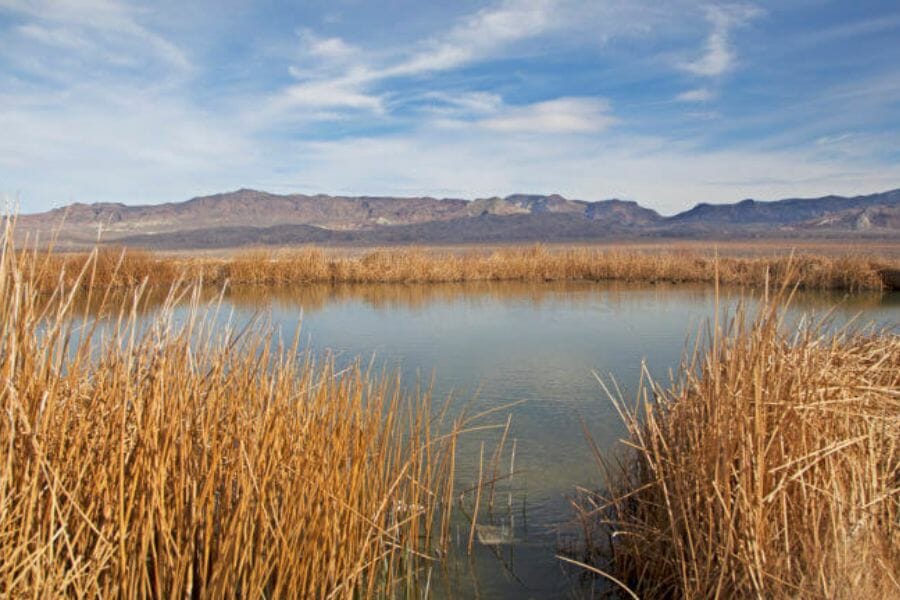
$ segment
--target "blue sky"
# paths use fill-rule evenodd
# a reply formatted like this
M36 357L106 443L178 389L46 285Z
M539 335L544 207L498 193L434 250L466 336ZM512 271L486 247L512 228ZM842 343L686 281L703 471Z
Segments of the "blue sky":
M464 197L555 192L580 199L628 198L668 214L701 202L875 192L900 187L900 3L816 1L726 3L689 1L521 0L435 2L398 0L131 2L123 0L0 0L0 189L28 213L76 201L165 202L247 186L277 192Z

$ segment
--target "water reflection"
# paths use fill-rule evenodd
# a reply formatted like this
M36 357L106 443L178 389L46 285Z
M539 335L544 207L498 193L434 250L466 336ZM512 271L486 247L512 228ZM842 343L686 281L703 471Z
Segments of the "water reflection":
M526 303L539 309L548 303L558 304L561 300L570 306L582 306L596 301L596 293L603 293L605 302L614 308L624 303L644 302L647 307L675 294L684 299L702 301L710 297L711 286L702 284L638 284L618 282L601 283L589 282L470 282L437 284L362 284L316 285L297 287L272 287L240 286L231 288L227 294L228 301L245 308L274 306L282 309L301 308L307 313L313 313L335 303L361 302L376 310L421 310L437 303L464 303L473 308L488 303ZM820 312L836 306L845 311L864 311L876 308L900 305L900 294L873 292L850 294L839 292L813 292L797 291L794 303L799 310ZM759 291L736 288L723 288L721 292L726 300L758 297Z
M708 299L713 288L706 284L646 284L622 282L512 282L507 281L422 284L314 284L299 286L228 286L224 291L224 297L230 305L246 310L276 308L282 310L302 310L308 315L337 304L362 303L376 310L421 310L436 303L463 303L475 307L488 303L527 303L539 308L550 301L555 304L563 300L573 306L594 302L596 293L603 293L605 302L614 307L624 302L633 303L642 301L651 306L662 299L674 296L701 301ZM864 292L849 294L843 292L798 290L792 303L798 310L822 312L837 306L843 313L900 307L900 293ZM138 307L138 313L146 314L158 309L167 297L168 289L150 289ZM761 290L723 287L720 291L725 301L759 297ZM103 299L95 294L88 309L85 297L75 299L79 312L97 313ZM200 301L205 304L215 301L223 292L221 288L205 287L200 294ZM118 307L123 294L114 294L106 300L108 306Z

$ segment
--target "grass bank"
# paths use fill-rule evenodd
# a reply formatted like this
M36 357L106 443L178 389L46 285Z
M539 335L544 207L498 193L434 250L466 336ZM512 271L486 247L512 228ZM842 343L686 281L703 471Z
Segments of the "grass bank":
M600 248L553 248L534 246L457 252L433 249L381 249L354 255L343 255L316 248L240 252L226 258L165 256L137 250L104 250L98 254L95 284L127 286L137 284L146 278L151 284L166 286L180 279L200 279L215 285L226 281L239 284L354 283L426 283L480 281L505 281L616 280L638 282L712 282L717 278L726 285L764 286L767 281L780 281L787 277L802 288L858 291L883 289L882 268L898 268L897 260L862 254L832 255L816 254L718 257L711 251L646 251ZM56 254L35 282L44 289L54 289L61 276L68 286L73 284L85 256Z
M106 258L68 259L71 272L54 279L58 257L13 252L8 228L0 240L0 525L0 597L232 597L353 598L421 593L423 566L448 546L456 436L463 424L456 420L442 435L426 394L405 398L395 377L375 377L356 366L338 373L329 360L317 364L297 351L296 343L279 349L263 327L234 332L199 306L199 288L176 286L149 325L139 323L140 288L108 308L114 315L101 324L75 312L77 294L105 295L103 284L120 280L106 271ZM155 260L125 258L125 278L140 263L153 280L160 272ZM180 296L193 297L187 316L172 316Z
M627 453L617 459L597 455L606 481L604 492L585 492L577 504L586 535L587 563L609 574L643 598L763 597L768 598L884 598L900 596L900 342L900 336L886 332L828 334L822 326L808 323L786 332L780 320L786 298L780 295L753 320L738 314L727 326L715 327L706 348L684 364L675 383L665 389L650 383L644 386L634 406L614 390L611 395L628 429Z

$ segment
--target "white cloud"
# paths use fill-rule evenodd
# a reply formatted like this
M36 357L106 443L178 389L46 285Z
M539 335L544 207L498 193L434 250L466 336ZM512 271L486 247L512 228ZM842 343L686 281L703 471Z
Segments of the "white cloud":
M48 46L53 46L70 50L85 50L93 48L94 44L87 38L71 30L61 27L47 27L35 24L26 24L17 28L17 32L21 35Z
M698 88L696 89L689 90L677 95L675 100L682 102L709 102L715 98L715 93L708 88Z
M6 191L23 190L24 205L37 209L41 202L58 204L75 200L89 202L104 200L133 203L172 200L220 186L232 187L260 166L259 145L238 124L222 122L177 100L147 92L116 88L105 94L94 92L89 95L65 97L65 111L53 105L40 109L0 113L0 180Z
M161 201L164 193L180 197L202 180L221 181L243 172L257 150L239 119L219 120L215 111L195 106L184 92L184 84L195 71L186 53L168 39L142 22L147 13L130 5L109 0L25 1L0 0L0 9L13 12L18 25L0 30L0 43L5 47L0 67L7 70L0 114L0 180L6 191L23 190L24 207L40 208L73 200Z
M120 68L124 66L134 67L142 77L147 77L146 66L151 65L171 76L178 76L191 70L194 66L183 50L166 38L140 24L135 11L129 6L115 0L68 0L64 2L49 0L0 0L0 7L13 12L30 21L13 30L25 43L11 43L6 51L7 60L25 65L29 69L37 69L54 79L78 78L81 72L70 72L69 66L76 57L82 69L88 70L88 76L95 80L107 67ZM42 50L57 51L47 57L35 54L34 41L43 46ZM54 65L65 65L65 68L54 68L43 63Z
M326 80L294 84L283 90L279 95L269 106L270 114L288 111L299 108L325 108L332 107L365 110L380 113L384 112L383 100L380 96L363 93L354 81Z
M509 107L498 114L477 122L481 127L493 131L515 133L540 133L545 134L568 133L594 133L604 130L614 123L615 119L609 113L609 104L606 100L590 98L561 98L518 107Z
M485 115L494 114L502 108L504 104L502 97L498 94L487 92L436 92L432 91L422 95L421 100L427 103L424 109L427 113L448 118L466 118Z
M900 165L884 163L897 146L887 131L882 140L825 137L831 133L855 128L847 102L870 111L899 96L896 73L865 85L854 79L828 97L804 96L813 105L795 106L796 115L823 114L810 133L798 137L796 127L777 129L786 138L766 147L705 151L668 139L630 135L603 98L565 96L526 104L506 104L522 89L543 99L552 93L539 86L500 90L466 75L430 76L496 59L544 53L581 35L579 45L628 32L655 33L671 22L680 40L699 23L680 20L677 14L697 16L683 7L635 2L562 0L507 0L462 19L420 42L378 49L303 30L290 38L288 51L278 41L281 81L245 72L212 89L205 87L219 71L208 71L199 83L185 51L147 24L145 10L110 0L0 2L23 23L0 30L4 61L12 66L0 94L0 183L6 191L23 190L23 205L31 211L70 201L116 200L132 203L180 200L191 195L248 186L279 191L374 194L428 194L470 197L530 190L585 198L630 197L670 213L699 201L727 201L750 195L763 198L832 193L862 193L896 186ZM734 29L759 14L755 9L728 6L708 9L707 18L712 28L703 55L681 67L694 75L713 78L735 67ZM686 103L712 100L720 82L702 80L677 97ZM312 134L342 135L390 122L392 135L312 141ZM311 121L347 119L348 128L312 128ZM754 124L745 117L740 123L771 131L772 123ZM233 82L249 84L239 92L225 87ZM784 119L784 109L764 119ZM800 142L824 138L804 149Z
M278 91L261 108L264 118L288 120L311 118L324 114L330 119L333 113L309 112L308 108L366 111L378 114L385 114L385 95L370 91L387 80L453 69L492 56L510 44L547 32L554 22L553 11L561 0L505 0L495 7L483 9L462 20L445 33L426 40L386 62L383 57L369 55L337 38L324 38L307 29L300 33L306 52L304 58L312 57L322 59L315 64L292 65L289 69L290 75L301 81Z
M295 65L290 68L290 74L303 81L277 93L269 103L270 113L289 113L293 108L315 106L384 112L383 97L368 90L387 80L452 69L489 57L510 44L544 33L553 24L553 10L560 0L505 0L495 7L483 9L462 20L445 33L423 41L389 60L366 54L338 38L324 38L307 29L300 33L308 55L333 64Z
M559 24L557 9L560 2L556 0L505 0L496 7L484 9L461 21L446 34L423 44L421 48L406 60L385 69L380 75L384 77L412 75L455 68L490 55L507 45L542 34Z
M823 136L816 139L815 142L817 146L829 146L839 144L853 138L855 134L849 133L843 133L843 134Z
M309 29L305 29L298 32L304 47L305 52L314 57L329 60L346 60L357 55L360 50L353 45L348 43L339 37L322 37L317 35Z
M436 93L425 94L427 98L437 103L426 108L426 112L431 118L426 123L436 128L459 131L476 129L511 135L520 134L588 134L603 131L617 122L611 111L608 100L601 98L577 97L564 97L522 105L506 105L500 95L476 92L455 95Z
M438 195L468 198L507 194L516 189L545 193L559 192L568 197L592 200L613 197L631 198L669 214L700 202L725 202L750 197L765 199L802 196L869 193L895 187L900 175L900 164L888 168L845 160L828 160L804 150L778 151L735 150L704 151L663 138L650 138L611 133L603 138L565 134L546 134L539 144L510 132L472 129L457 131L424 129L413 134L379 138L365 137L323 142L296 142L289 154L305 157L301 166L287 172L286 180L300 182L285 189L354 194Z
M716 5L707 8L706 17L713 27L707 39L704 54L699 58L693 61L682 63L681 68L698 76L715 77L722 75L733 67L736 57L730 38L732 29L743 25L763 14L759 8L748 5Z
M858 194L892 188L900 178L900 165L884 166L844 157L822 157L819 149L703 151L668 139L633 136L611 129L602 136L584 136L572 131L541 132L540 143L516 130L483 128L474 123L457 131L426 126L406 134L383 137L352 137L331 141L260 140L237 124L204 116L188 107L162 98L124 96L120 104L84 102L67 114L0 115L0 172L5 190L25 189L23 205L36 210L35 198L55 198L56 202L112 200L132 203L174 201L196 195L249 186L283 192L420 195L481 197L525 190L585 199L627 197L670 214L700 201L731 201L750 196L765 199L803 195ZM134 115L129 106L141 106L140 114Z
M567 38L578 36L598 46L610 37L651 33L654 24L668 20L672 9L661 9L650 2L613 0L586 3L581 0L501 0L461 19L445 30L425 39L397 48L373 52L353 46L339 38L319 36L309 29L300 32L306 53L288 70L300 83L278 91L267 101L265 111L274 117L280 112L284 118L293 120L292 109L304 110L309 106L342 110L361 110L384 114L390 105L403 104L403 97L398 102L386 103L386 94L377 90L392 80L427 76L513 55L535 53L534 45L525 43L564 31ZM596 123L600 119L591 117L584 120ZM561 123L547 127L568 127ZM312 63L309 58L321 59Z

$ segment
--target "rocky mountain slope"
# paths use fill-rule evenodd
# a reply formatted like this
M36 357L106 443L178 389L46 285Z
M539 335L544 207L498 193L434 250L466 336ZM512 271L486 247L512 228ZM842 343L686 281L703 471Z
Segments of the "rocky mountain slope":
M882 193L853 197L829 196L813 199L788 199L770 202L762 202L749 199L733 204L712 204L702 203L689 210L672 217L668 222L684 226L696 226L714 228L738 226L742 228L785 228L826 227L832 224L831 217L841 214L846 215L858 215L869 209L894 208L900 205L900 189ZM839 229L854 229L844 224Z
M355 197L299 194L283 195L244 189L233 192L194 198L184 202L137 206L116 203L76 204L44 213L19 216L19 236L45 240L56 234L62 247L78 247L93 243L100 228L105 243L176 249L237 247L250 245L323 244L349 244L514 242L670 237L775 236L900 236L900 190L850 198L835 196L811 199L789 199L770 202L746 200L733 204L702 204L667 218L634 202L615 199L592 202L568 199L558 195L534 195L518 194L473 200L431 198Z

